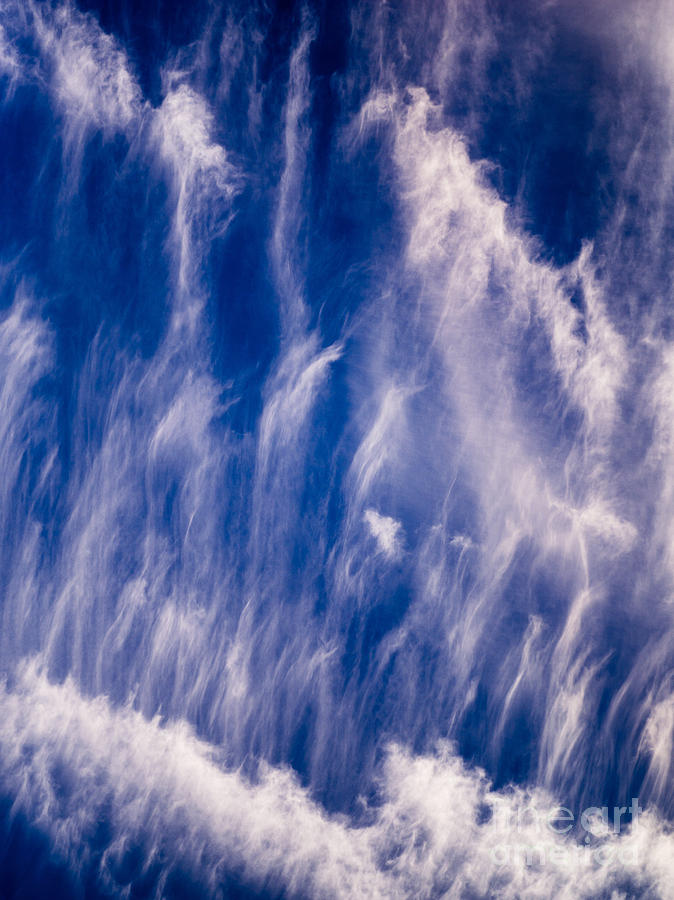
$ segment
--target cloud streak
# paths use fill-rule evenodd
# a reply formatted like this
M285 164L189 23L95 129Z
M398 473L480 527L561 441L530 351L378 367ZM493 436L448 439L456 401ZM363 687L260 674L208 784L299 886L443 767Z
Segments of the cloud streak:
M299 10L282 23L274 10L213 4L203 19L159 45L137 41L133 16L110 17L110 32L73 4L7 4L0 13L1 132L8 162L2 195L0 298L0 584L2 588L0 778L15 821L43 836L76 881L130 897L145 878L155 896L171 896L182 877L207 897L240 887L263 896L396 897L674 896L671 862L672 770L672 379L669 255L671 97L664 6L638 4L632 40L626 5L609 22L597 2L583 22L571 1L506 10L455 1L396 10L359 4L326 15ZM646 812L621 834L559 833L516 820L520 809L623 807L638 795Z

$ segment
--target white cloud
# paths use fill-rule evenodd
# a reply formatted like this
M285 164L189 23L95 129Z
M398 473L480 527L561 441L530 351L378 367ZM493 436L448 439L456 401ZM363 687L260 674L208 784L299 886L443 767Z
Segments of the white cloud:
M398 555L400 548L400 535L402 528L401 523L391 517L382 515L373 509L369 508L365 510L364 519L377 543L380 551L386 556L390 558L394 558Z
M147 859L164 860L158 890L171 867L185 870L204 888L215 893L226 872L234 872L251 887L269 886L293 896L392 898L458 896L463 892L506 899L539 897L590 898L604 891L628 892L635 885L647 886L665 900L674 897L674 881L671 870L672 836L652 814L642 813L636 826L588 847L554 833L546 824L558 801L542 791L494 792L481 772L468 770L447 746L435 754L415 757L400 748L390 747L381 776L381 803L359 824L325 813L287 770L261 765L252 779L222 766L223 753L195 737L184 723L147 721L129 708L113 709L103 697L88 699L80 695L71 681L50 685L34 666L25 667L14 689L0 688L0 782L15 795L14 809L51 839L55 853L79 872L87 863L87 842L104 816L111 832L96 872L103 887L118 892L127 887L121 863L128 848L140 844ZM55 784L55 772L68 773Z
M46 79L56 109L63 118L66 162L72 187L78 177L85 144L94 132L100 131L107 139L121 132L130 136L133 128L137 127L144 105L142 95L124 51L113 37L103 32L94 18L79 12L69 3L55 6L29 3L29 20L41 50L41 62L46 68Z

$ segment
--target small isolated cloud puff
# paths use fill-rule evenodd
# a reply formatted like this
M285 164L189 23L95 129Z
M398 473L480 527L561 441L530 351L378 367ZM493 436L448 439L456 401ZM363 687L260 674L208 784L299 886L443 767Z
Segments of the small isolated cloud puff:
M400 553L400 536L402 529L401 523L391 517L382 515L372 508L368 508L364 514L363 519L368 526L371 534L377 542L379 551L389 558L395 558Z

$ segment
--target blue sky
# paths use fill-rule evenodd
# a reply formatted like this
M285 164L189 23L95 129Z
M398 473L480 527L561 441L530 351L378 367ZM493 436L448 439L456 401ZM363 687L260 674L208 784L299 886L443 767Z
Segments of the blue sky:
M2 620L0 631L0 897L395 897L674 896L672 857L674 702L672 623L674 457L671 289L672 237L674 18L669 0L636 2L260 4L194 3L9 3L0 12L0 573ZM519 810L569 808L578 821L569 835L518 820ZM582 810L626 808L617 833L589 829ZM522 858L522 844L543 854L537 866Z

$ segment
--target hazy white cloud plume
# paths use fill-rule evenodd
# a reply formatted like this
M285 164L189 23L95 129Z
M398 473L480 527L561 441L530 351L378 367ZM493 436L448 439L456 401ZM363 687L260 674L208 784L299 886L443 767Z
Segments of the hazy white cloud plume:
M674 526L671 513L674 493L674 351L669 343L646 336L640 346L645 359L651 358L649 375L639 392L644 415L642 427L650 430L650 442L639 474L643 478L642 491L654 516L648 532L647 554L650 569L663 575L666 583L668 595L666 603L668 617L671 621L672 611L671 597L674 590Z
M282 329L282 344L280 357L269 378L265 390L265 404L260 423L258 442L258 470L264 482L270 462L277 450L282 450L295 441L310 412L318 388L328 374L328 365L341 357L343 347L337 344L321 349L319 334L306 332L306 308L304 298L304 261L297 245L304 213L302 204L306 161L311 135L306 116L311 99L307 56L314 36L312 29L303 30L290 59L286 104L283 113L283 140L284 162L277 190L277 202L269 251L273 267Z
M136 152L149 167L160 160L175 198L171 251L177 265L170 300L174 320L153 356L144 360L110 344L101 331L93 341L73 386L70 456L73 478L60 491L62 526L51 544L47 566L38 526L24 536L13 534L20 560L11 601L5 610L3 636L10 660L26 646L42 645L49 670L67 671L89 690L106 692L120 700L134 690L142 707L152 715L161 701L167 709L180 691L187 715L199 703L213 673L202 661L213 660L227 643L218 600L228 587L217 509L211 501L214 484L222 484L231 453L221 426L217 439L211 425L229 401L226 388L211 376L201 313L205 292L201 268L212 238L226 226L239 179L218 139L209 104L181 76L169 81L167 96L157 110L142 99L126 55L112 36L104 34L93 17L79 13L73 5L30 5L21 21L38 45L39 58L28 73L45 89L64 125L67 187L74 189L86 143L96 133L137 138ZM24 435L32 434L37 442L54 423L59 411L31 399L31 392L53 363L47 328L26 300L18 303L0 327L7 339L7 357L3 362L6 414L7 485L26 448ZM35 497L60 451L54 434L48 443L53 447L36 479ZM174 687L159 699L157 685L172 681ZM105 398L97 394L104 376L111 386ZM22 446L14 446L10 438L15 429ZM128 649L139 646L143 662Z
M262 473L266 472L275 455L288 449L296 442L307 422L307 418L313 406L317 392L328 376L329 366L341 357L343 349L338 343L323 349L317 348L315 336L310 336L305 341L291 346L275 378L261 418L258 451L258 458Z
M223 31L219 46L220 76L218 84L218 96L228 100L232 82L244 58L244 48L248 38L241 23L235 21L230 11Z
M306 327L306 310L303 293L302 267L305 262L300 243L300 232L305 216L303 205L305 186L305 171L311 139L311 130L307 115L311 101L310 79L307 54L316 34L310 25L304 29L290 59L286 102L283 114L283 142L284 164L277 191L277 205L270 244L270 252L280 307L281 325L288 339L292 340L295 332L301 333Z
M674 498L674 349L668 344L658 342L655 347L656 358L650 378L643 387L641 393L644 405L649 414L649 420L652 425L652 437L645 462L648 470L653 479L653 502L656 515L651 545L651 552L656 566L665 566L671 586L674 579L674 525L670 514Z
M0 86L5 94L5 98L11 96L14 88L22 76L22 66L20 56L16 48L8 36L5 28L0 22ZM5 80L4 84L1 82Z
M673 782L674 772L674 692L659 700L651 694L648 705L649 711L638 750L649 762L645 782L654 801L662 804L663 808L669 808L674 790Z
M582 655L587 614L606 597L589 580L635 546L637 530L620 508L618 496L608 477L621 393L630 376L628 347L609 317L590 244L585 246L578 259L560 270L537 258L532 242L508 219L506 206L486 180L486 163L470 159L466 140L446 124L441 110L422 88L412 88L402 97L372 94L353 129L362 136L380 120L390 129L393 142L394 182L406 212L407 242L403 272L414 298L405 313L406 326L434 361L434 393L427 412L430 426L415 422L420 441L430 441L435 421L452 421L455 448L450 450L475 493L479 509L471 565L474 580L469 595L433 550L439 538L431 528L418 558L419 580L429 588L416 604L439 604L448 641L448 683L455 684L457 709L471 693L470 685L480 667L481 647L502 618L503 591L524 547L533 547L538 567L558 571L561 559L566 600L558 632L544 624L535 648L529 647L532 714L548 724L569 721L569 746L584 747L595 724L590 713L599 691L585 676L593 664ZM549 390L559 395L559 409L573 408L583 412L579 435L567 459L549 446L536 420L551 398L530 393L524 398L516 380L531 329L543 334L550 374ZM352 466L364 491L381 472L393 473L408 424L402 410L387 404L354 457ZM502 683L492 685L495 709L518 689L519 667L512 665ZM553 761L545 755L539 764L561 779L575 768L571 756ZM456 467L446 467L446 508L451 511ZM582 284L584 313L573 306L571 286ZM551 665L556 674L549 689L535 679ZM527 634L517 637L521 659L527 654ZM396 362L388 362L387 376L395 378ZM447 544L452 539L442 523L439 530ZM434 446L435 454L448 454L445 444Z
M559 500L552 500L552 508L559 511L561 521L573 527L571 538L583 542L598 539L609 552L618 555L631 549L637 540L637 530L632 523L617 515L601 496L595 498L590 496L582 507L574 507Z
M52 337L48 328L37 314L37 304L33 298L27 285L21 282L16 291L13 305L3 312L0 322L0 360L3 376L0 391L0 428L2 435L0 446L5 457L3 469L5 473L4 484L8 490L13 485L21 462L21 455L17 445L26 434L32 439L41 429L40 425L46 425L50 418L46 411L47 404L39 398L33 398L32 393L39 380L49 373L54 363L54 351Z
M101 860L99 875L104 888L124 890L121 863L128 847L140 841L147 859L162 856L171 859L163 878L172 866L186 870L204 887L216 893L224 873L233 871L251 885L283 884L291 895L385 897L388 879L374 868L366 834L348 831L341 823L328 819L297 784L290 772L263 767L257 783L249 783L237 773L224 771L217 765L217 751L195 738L187 727L177 723L162 728L128 709L113 711L103 698L88 700L81 697L70 680L58 688L28 669L18 693L2 692L2 781L16 793L15 808L28 815L32 823L50 836L57 854L78 869L86 860L85 842L92 833L103 803L109 806L112 839ZM49 773L53 766L64 766L73 776L68 789L58 795ZM156 896L161 896L162 877L156 885Z
M18 445L25 434L33 441L50 420L44 400L31 396L35 386L51 369L54 363L54 352L52 336L46 325L37 315L37 305L26 284L20 283L16 291L13 305L3 313L0 323L0 362L3 376L0 391L0 431L2 435L0 445L4 459L3 470L5 474L3 481L4 488L9 491L15 483L21 463L21 453Z
M217 99L228 104L232 104L232 92L236 84L246 87L245 91L247 111L248 136L257 144L262 118L262 100L269 86L260 80L260 51L265 41L265 30L258 21L257 15L258 10L251 6L245 13L239 12L238 19L233 12L228 12L219 45L219 74L217 86Z
M582 287L585 307L583 322L587 339L580 337L580 314L571 306L570 299L561 286L555 291L542 292L540 308L547 324L552 346L564 386L568 388L572 399L585 414L584 427L592 447L604 452L612 435L617 416L617 405L621 389L626 385L630 363L626 342L609 319L601 287L596 276L596 264L592 258L592 245L585 244L577 260L569 266L571 274L577 278Z
M345 146L350 152L374 130L381 129L382 123L386 124L392 120L398 103L397 94L380 89L372 92L362 104L358 114L350 125L345 129Z
M412 392L397 385L384 385L381 390L381 396L376 413L353 458L350 469L355 481L357 497L364 501L382 473L390 476L400 462L401 450L410 439L407 429L406 402Z
M69 178L77 180L85 144L94 132L100 132L108 139L119 133L132 134L132 128L137 127L144 105L143 98L126 54L114 37L103 32L93 16L81 13L69 2L55 5L29 3L29 22L40 49L44 77L58 113L62 116L64 125L64 146Z
M672 20L670 0L639 0L633 3L612 3L608 0L601 0L596 6L594 15L588 18L585 24L581 18L580 23L596 34L620 40L624 58L617 61L619 65L636 60L645 65L665 90L670 101L674 102L674 29ZM674 125L674 120L665 124Z
M329 379L332 364L341 358L345 348L339 341L325 348L318 330L309 331L305 289L306 261L299 236L305 219L304 195L307 158L312 137L307 114L311 101L308 53L315 34L312 25L305 23L290 58L282 134L283 166L275 193L274 218L268 249L277 301L280 327L280 350L263 389L264 406L257 429L251 535L252 574L255 579L261 569L266 572L266 590L273 588L269 573L276 564L278 574L286 571L290 558L292 523L299 524L298 508L309 461L307 455L311 434L309 429L316 401Z
M295 599L294 613L285 613L282 604L271 608L268 597L276 597L292 571L293 533L309 524L300 511L310 459L308 452L311 445L315 406L328 383L333 364L342 356L343 348L338 343L321 349L315 333L304 338L297 332L294 342L290 342L265 386L264 405L257 428L250 519L249 567L246 586L247 606L237 631L240 650L236 659L243 661L256 655L271 660L280 655L278 661L267 669L267 695L260 698L268 711L275 685L284 671L286 683L298 682L291 708L310 687L313 656L319 636L303 628L290 627L296 616L303 620L311 615L312 594L299 591ZM319 559L324 538L320 516L314 523L315 559ZM256 613L263 605L266 610L264 624L255 623ZM307 580L312 579L312 564L307 564Z
M559 783L567 784L582 774L573 760L586 757L587 745L595 718L598 701L596 682L600 672L600 663L591 664L587 651L579 655L577 650L578 634L582 625L582 615L590 605L591 593L587 592L575 599L566 623L565 631L555 649L550 666L549 683L545 721L540 740L539 763L539 776L543 784L549 786Z
M52 332L38 314L39 306L26 282L20 282L15 291L13 304L0 315L0 369L2 376L0 387L0 463L3 473L0 489L0 546L7 579L5 590L7 601L2 606L0 634L0 653L5 671L27 647L33 646L43 627L47 594L43 580L44 573L37 564L44 550L44 529L35 510L37 504L48 501L54 490L53 477L57 468L57 410L36 388L54 371L55 351ZM26 487L32 481L31 491Z
M218 615L229 586L218 520L221 508L212 502L213 485L222 484L232 451L226 434L213 428L213 420L223 412L222 388L203 370L175 368L170 332L150 362L118 356L114 359L115 385L109 396L100 443L73 440L72 458L76 473L66 499L68 514L58 546L59 554L50 578L51 610L43 618L45 657L52 670L67 661L69 672L90 690L108 693L120 700L134 693L143 709L152 716L160 703L165 710L178 703L186 714L199 703L217 668L228 617ZM89 392L109 349L94 341L82 373L75 423L86 421ZM160 698L157 685L165 689Z
M214 121L212 113L204 99L186 84L179 83L170 88L158 111L158 128L160 132L161 149L166 159L172 164L178 184L182 186L201 173L212 179L223 191L231 188L225 177L229 171L224 148L213 140Z
M45 79L57 110L63 118L68 180L77 180L86 142L97 132L108 138L122 132L130 140L139 135L141 127L148 121L161 160L168 166L177 197L174 231L177 244L179 288L184 292L190 283L193 293L203 248L196 246L226 229L231 214L231 200L240 185L240 174L230 162L224 148L215 138L213 114L203 97L189 85L190 72L166 71L164 81L167 93L158 109L152 109L143 97L126 53L113 36L103 32L94 17L78 12L71 3L58 5L30 5L29 22L40 47ZM193 309L188 316L192 321L198 313Z
M95 830L104 805L112 832L97 867L101 886L117 892L128 888L129 869L122 864L128 849L140 843L148 859L164 860L154 891L158 897L172 869L186 871L215 896L227 873L233 873L251 887L282 889L290 896L398 898L471 895L508 899L541 897L590 898L607 889L628 893L633 885L647 885L656 897L668 900L674 896L674 883L670 863L673 837L652 814L642 813L636 826L594 838L591 847L553 832L546 823L559 801L542 791L494 792L481 772L468 770L447 746L433 755L413 756L398 747L390 748L381 773L380 801L360 825L325 813L287 770L261 765L253 780L222 766L222 752L197 739L184 723L148 721L129 708L112 709L104 698L86 699L71 682L51 685L34 666L27 666L12 690L0 689L0 782L15 795L14 809L50 838L55 853L77 872L88 866L87 842ZM53 773L68 773L56 786Z
M167 165L176 197L176 207L173 220L173 241L177 273L177 304L174 310L173 326L180 329L184 325L193 332L202 304L203 297L199 280L201 267L208 248L208 242L227 228L232 214L231 202L241 183L240 174L229 160L225 148L215 139L213 113L203 98L177 76L177 83L170 87L160 107L154 113L152 125L161 160Z
M591 247L586 245L578 260L571 265L571 271L583 284L586 305L585 324L588 337L586 342L579 332L579 314L571 303L559 272L530 257L529 241L506 224L506 205L485 182L484 163L470 161L465 140L448 128L438 128L440 112L421 88L411 91L411 102L400 112L396 127L396 153L404 197L412 211L408 248L409 261L417 268L436 269L443 306L438 332L459 326L459 316L471 308L477 315L488 313L491 287L488 279L494 274L507 286L509 308L501 311L505 354L517 352L518 329L528 324L532 315L540 315L549 338L554 362L569 396L586 414L585 425L590 432L600 431L599 440L606 440L615 416L616 395L622 384L627 363L624 341L609 322L591 259ZM489 352L489 344L474 349Z
M28 412L27 403L31 390L39 379L47 373L53 361L53 351L51 337L44 322L35 315L36 302L31 298L27 285L21 282L16 292L14 303L0 321L0 353L2 357L3 380L0 395L0 404L4 412L1 418L4 428L15 432L19 429L16 423L22 412Z

